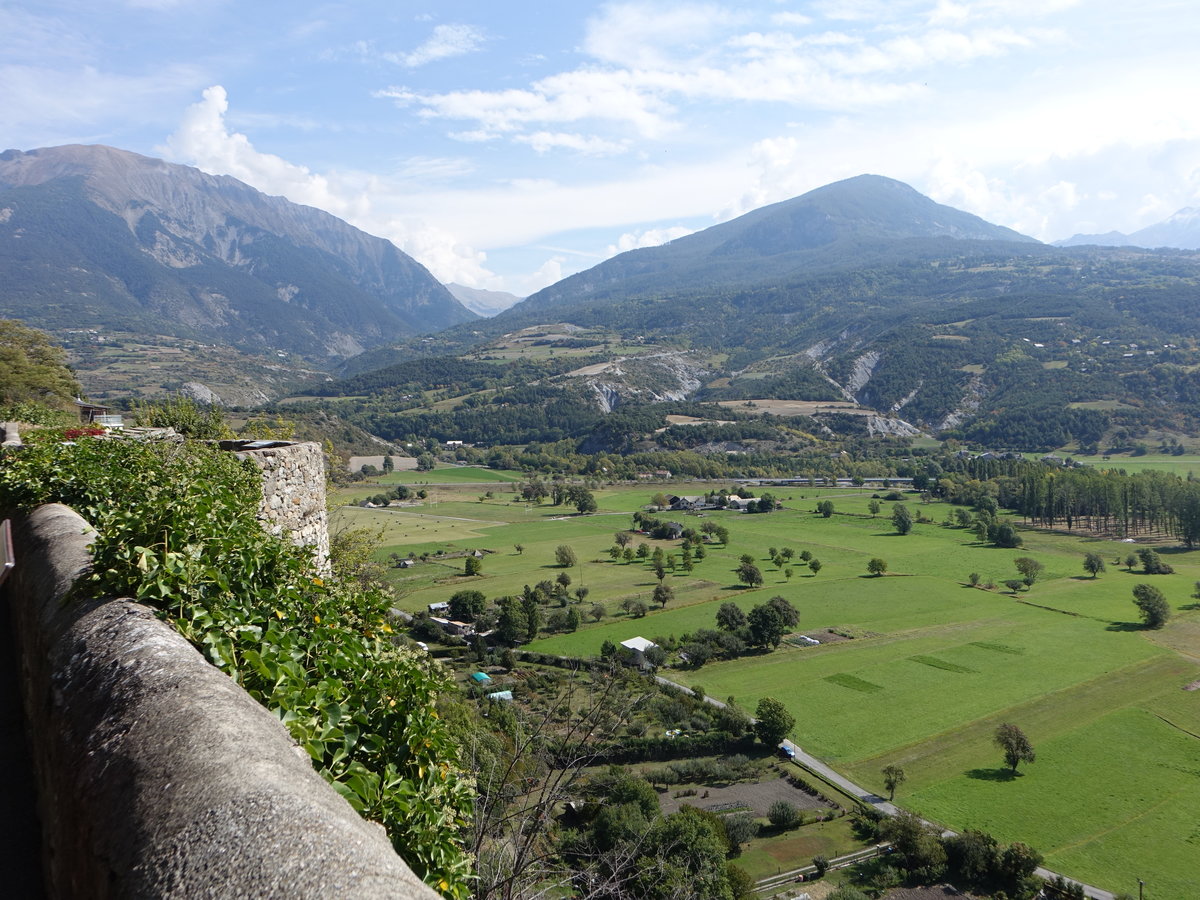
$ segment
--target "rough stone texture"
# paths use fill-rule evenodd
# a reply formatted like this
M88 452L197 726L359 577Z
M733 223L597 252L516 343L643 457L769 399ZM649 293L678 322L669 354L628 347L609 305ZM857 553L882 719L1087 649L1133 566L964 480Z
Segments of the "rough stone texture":
M0 422L0 446L19 446L21 442L18 423L12 422Z
M266 530L276 536L285 536L298 545L312 547L319 569L329 571L329 550L323 454L320 445L314 442L288 444L262 449L237 449L238 457L251 460L263 471L263 498L259 514Z
M14 522L18 565L4 589L20 651L24 698L37 773L47 891L51 897L108 898L343 897L436 899L393 851L381 828L365 821L316 774L282 725L146 608L125 600L66 599L75 582L90 564L88 526L71 509L52 504Z

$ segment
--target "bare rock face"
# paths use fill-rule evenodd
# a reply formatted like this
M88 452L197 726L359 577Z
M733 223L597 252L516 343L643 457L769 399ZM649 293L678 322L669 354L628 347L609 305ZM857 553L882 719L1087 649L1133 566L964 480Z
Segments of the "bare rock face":
M371 236L327 213L264 194L234 179L104 146L67 146L25 152L10 150L0 154L0 276L7 282L0 313L45 328L103 325L130 331L208 338L250 350L285 350L316 360L335 360L419 333L434 331L475 318L422 266L384 239Z
M687 353L660 353L637 357L621 357L603 365L589 367L571 374L583 378L596 394L598 405L608 413L623 402L634 399L642 401L659 402L683 400L695 393L703 385L703 377L710 373Z

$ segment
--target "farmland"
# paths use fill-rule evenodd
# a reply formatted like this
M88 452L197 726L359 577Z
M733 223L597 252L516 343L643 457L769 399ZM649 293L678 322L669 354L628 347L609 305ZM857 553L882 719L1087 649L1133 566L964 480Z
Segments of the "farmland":
M581 517L568 508L525 504L509 485L497 484L489 499L481 486L431 486L425 505L389 510L345 509L334 515L337 523L383 528L383 554L427 556L409 570L392 570L405 609L416 611L467 586L494 598L558 574L553 549L569 543L578 555L571 587L587 586L586 610L598 601L606 610L599 622L533 642L530 649L568 655L596 655L602 643L641 635L665 644L699 628L712 628L719 603L732 600L747 610L778 593L800 610L796 632L818 634L829 628L854 638L802 649L785 643L777 650L690 669L670 669L671 677L750 710L763 695L782 700L798 720L792 738L865 786L882 791L881 767L901 764L908 776L896 802L950 828L984 828L1003 842L1025 840L1046 854L1046 866L1116 892L1136 888L1135 872L1162 898L1194 896L1195 810L1200 801L1200 692L1183 689L1200 680L1200 613L1190 595L1200 575L1200 553L1158 546L1177 574L1148 577L1114 563L1138 547L1067 534L1023 530L1024 549L998 549L978 542L970 531L941 524L951 507L906 496L908 508L927 517L903 537L892 530L888 501L875 518L868 513L869 493L807 488L775 489L786 509L765 516L720 512L669 515L691 528L712 520L730 529L729 544L709 544L693 571L667 574L675 598L638 620L619 611L623 598L648 600L657 580L646 561L614 562L607 555L615 534L661 485L597 490L598 513ZM1015 722L1031 737L1038 759L1010 777L991 738L1000 722ZM1162 631L1143 630L1130 597L1133 585L1149 580L1166 594L1174 615ZM1046 568L1032 588L1018 592L969 586L972 571L986 584L1015 577L1014 557L1036 557ZM790 579L767 558L769 547L808 550L824 564L815 576L796 559ZM738 585L734 572L740 555L751 554L766 582L752 591ZM482 577L464 577L462 551L486 549ZM1100 552L1108 571L1093 579L1081 570L1084 552ZM888 575L870 578L865 565L873 556L888 560ZM836 512L827 519L812 512L818 499L833 499ZM637 540L677 554L678 542ZM695 493L712 488L672 484L670 492Z

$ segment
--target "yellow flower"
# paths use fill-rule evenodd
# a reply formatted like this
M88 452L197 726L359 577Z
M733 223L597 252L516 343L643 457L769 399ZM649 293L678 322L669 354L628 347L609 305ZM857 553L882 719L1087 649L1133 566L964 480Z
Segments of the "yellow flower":
M275 610L275 614L277 618L281 620L285 617L284 616L283 612L279 610Z
M314 577L312 580L312 583L317 586L323 586L324 582L322 578L318 577Z
M318 624L321 622L321 618L319 614L315 615L314 616L314 622Z

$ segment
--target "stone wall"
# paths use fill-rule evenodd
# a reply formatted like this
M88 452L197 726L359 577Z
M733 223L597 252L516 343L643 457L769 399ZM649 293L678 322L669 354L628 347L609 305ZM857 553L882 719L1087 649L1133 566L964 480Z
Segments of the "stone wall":
M298 443L266 441L221 441L220 448L236 452L239 458L252 460L263 472L263 495L259 516L267 531L276 536L286 537L299 545L312 547L319 569L329 571L329 547L323 454L320 445L314 442Z
M14 521L17 566L1 591L18 649L22 691L36 776L47 896L69 898L123 898L280 897L317 900L338 897L438 900L394 852L381 827L364 820L312 769L306 753L294 744L283 725L144 606L122 599L95 598L73 592L90 565L90 529L81 517L62 505L48 505Z

